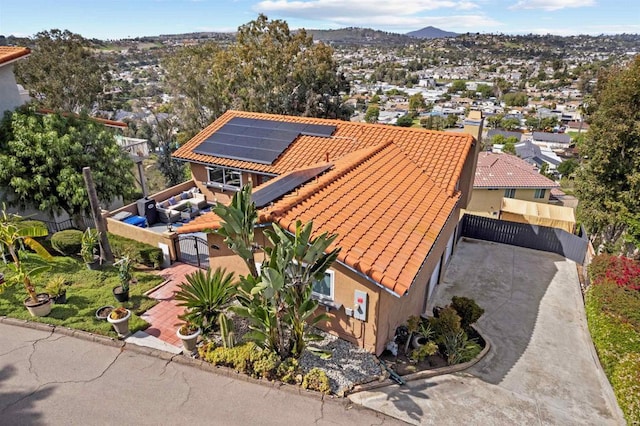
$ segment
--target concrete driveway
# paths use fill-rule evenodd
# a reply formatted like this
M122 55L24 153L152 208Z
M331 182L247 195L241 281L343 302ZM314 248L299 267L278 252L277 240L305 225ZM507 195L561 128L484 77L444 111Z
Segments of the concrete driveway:
M477 324L478 330L491 342L492 348L484 359L464 373L447 375L412 382L405 386L392 386L352 395L352 401L414 424L578 424L582 425L625 424L610 386L597 360L588 331L575 263L557 255L518 247L474 240L463 240L459 244L443 281L436 291L435 304L443 306L449 303L453 295L472 297L486 312Z

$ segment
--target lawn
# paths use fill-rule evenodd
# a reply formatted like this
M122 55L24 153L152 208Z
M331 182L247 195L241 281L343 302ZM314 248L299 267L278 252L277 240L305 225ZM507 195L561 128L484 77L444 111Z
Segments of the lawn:
M100 271L89 271L83 262L70 257L55 257L50 264L52 268L34 279L37 292L43 292L47 282L52 276L59 275L63 276L67 282L67 304L54 304L51 313L46 317L32 317L22 303L28 295L23 287L18 285L8 286L0 296L0 315L72 328L112 337L117 336L111 325L105 321L98 321L95 317L95 311L104 305L119 306L112 293L112 289L119 284L117 269L113 267L105 267ZM133 271L138 283L130 286L130 300L122 305L131 310L130 328L132 332L145 329L149 325L138 316L158 302L142 294L164 281L162 277L141 271ZM0 262L0 272L7 274L7 267ZM28 264L34 261L33 257L29 257L24 261Z

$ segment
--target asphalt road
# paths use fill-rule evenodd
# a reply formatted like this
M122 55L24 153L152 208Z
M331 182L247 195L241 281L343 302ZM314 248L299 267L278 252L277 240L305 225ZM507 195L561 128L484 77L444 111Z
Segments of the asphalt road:
M9 325L0 323L0 425L173 425L178 424L201 425L320 425L336 424L353 425L393 425L402 423L369 410L358 407L343 399L321 399L296 389L285 390L210 372L172 361L139 353L127 348L117 348L60 334Z

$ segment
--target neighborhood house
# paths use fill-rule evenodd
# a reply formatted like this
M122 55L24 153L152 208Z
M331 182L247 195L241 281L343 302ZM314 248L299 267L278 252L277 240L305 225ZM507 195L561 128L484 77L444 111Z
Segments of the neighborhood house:
M313 222L315 235L325 232L339 234L332 247L342 247L338 259L328 271L324 280L315 284L313 291L330 317L321 327L370 351L380 354L399 326L411 315L425 313L431 295L444 271L453 251L460 212L469 201L482 125L482 116L477 112L466 121L465 134L304 117L294 117L235 111L228 111L174 153L176 158L189 162L196 185L208 202L227 203L232 195L248 182L254 185L253 200L259 210L259 226L256 230L256 241L261 248L267 243L261 229L275 222L288 231L294 231L296 221ZM210 268L224 267L237 273L247 273L245 264L230 251L218 235L209 233ZM215 229L220 225L216 213L205 213L178 228L178 233L185 234Z

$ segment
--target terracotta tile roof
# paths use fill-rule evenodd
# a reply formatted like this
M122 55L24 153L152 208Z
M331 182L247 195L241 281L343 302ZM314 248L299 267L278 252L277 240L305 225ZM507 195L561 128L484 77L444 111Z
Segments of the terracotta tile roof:
M9 62L13 60L27 55L31 52L29 48L21 47L0 46L0 65Z
M277 221L281 226L294 232L296 219L305 222L313 221L315 235L326 232L339 234L332 246L342 248L338 260L398 295L402 295L409 289L442 228L455 207L460 195L448 196L426 173L422 172L396 144L388 142L374 147L362 149L337 160L333 169L266 209L260 210L260 222Z
M191 221L181 226L176 228L176 232L180 234L192 233L197 232L201 232L207 230L214 230L219 228L219 224L222 219L216 214L211 212L197 217Z
M259 212L259 221L263 223L276 222L286 229L295 231L295 220L313 221L315 236L325 232L339 234L332 246L342 248L338 260L398 295L402 295L409 289L446 221L454 210L460 194L449 196L425 173L420 170L396 144L388 142L376 146L362 149L337 160L331 170ZM179 233L194 232L218 227L219 218L211 212L177 229Z
M287 116L237 111L232 110L227 112L176 151L173 156L187 161L218 165L253 171L280 174L324 161L334 161L349 153L363 148L375 146L387 142L394 142L417 167L428 175L432 180L449 194L453 194L465 160L473 142L473 137L463 133L449 133L382 125L303 117ZM194 153L194 149L233 117L241 117L314 124L328 124L338 126L331 138L302 135L295 140L276 160L273 164L265 164L229 159Z
M503 154L488 152L481 152L478 156L476 171L473 188L550 188L559 187L559 185L539 173L533 166L517 157L509 154Z

